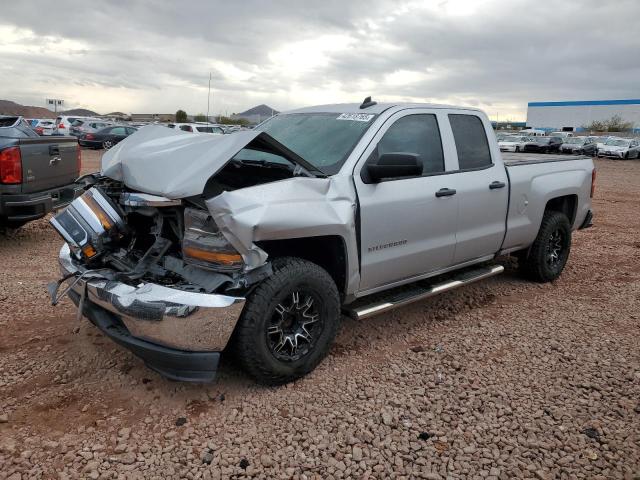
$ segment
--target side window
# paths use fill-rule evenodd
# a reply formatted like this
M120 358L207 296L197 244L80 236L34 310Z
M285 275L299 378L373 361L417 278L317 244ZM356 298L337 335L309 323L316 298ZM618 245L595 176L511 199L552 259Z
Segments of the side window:
M126 133L124 127L116 127L112 129L110 133L114 135L126 135Z
M436 116L432 114L415 114L400 118L388 129L378 144L377 149L378 156L387 153L411 153L419 155L423 165L423 175L444 172L444 158L440 134Z
M455 141L459 164L459 170L465 170L485 167L492 164L491 156L484 126L480 118L474 115L458 114L450 114L449 118Z
M127 127L126 130L128 135L130 135L136 132L137 130L134 128Z
M187 125L184 125L180 126L180 129L184 131L192 132L193 130L191 126Z

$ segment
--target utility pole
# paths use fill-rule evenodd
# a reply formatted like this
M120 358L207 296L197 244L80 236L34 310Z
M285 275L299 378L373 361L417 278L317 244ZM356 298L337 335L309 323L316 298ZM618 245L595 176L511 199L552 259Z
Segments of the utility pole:
M208 90L207 110L207 122L209 122L210 101L211 87L211 76L212 78L211 71L209 75Z

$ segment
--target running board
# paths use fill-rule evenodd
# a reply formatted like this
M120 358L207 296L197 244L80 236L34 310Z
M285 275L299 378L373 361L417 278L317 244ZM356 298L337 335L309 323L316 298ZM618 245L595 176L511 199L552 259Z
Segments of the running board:
M389 294L385 297L376 296L376 301L365 305L355 306L358 302L354 302L354 306L348 306L346 313L353 318L358 320L363 319L392 310L429 297L452 290L459 287L473 283L477 281L497 275L504 271L502 264L465 271L449 278L447 281L430 286L418 286L399 292Z

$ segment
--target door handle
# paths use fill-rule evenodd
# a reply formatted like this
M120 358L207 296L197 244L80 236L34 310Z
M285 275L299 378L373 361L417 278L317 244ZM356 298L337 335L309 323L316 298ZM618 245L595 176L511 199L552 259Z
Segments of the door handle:
M435 196L437 197L441 197L452 196L456 194L456 189L443 188L437 191L436 190Z
M493 181L489 186L489 187L491 190L495 189L499 189L505 187L507 183L499 181Z

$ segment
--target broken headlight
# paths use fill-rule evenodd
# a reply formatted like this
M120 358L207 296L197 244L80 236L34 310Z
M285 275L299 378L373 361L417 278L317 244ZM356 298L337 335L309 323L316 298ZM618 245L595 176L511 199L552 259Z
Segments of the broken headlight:
M233 271L240 270L244 265L242 257L233 247L219 230L215 222L207 212L192 208L185 208L184 213L185 231L182 243L183 260L187 263L218 271Z
M121 238L125 229L125 224L118 206L98 188L93 187L74 200L68 207L50 219L50 222L69 245L70 249L77 259L92 260L105 251L106 245Z

